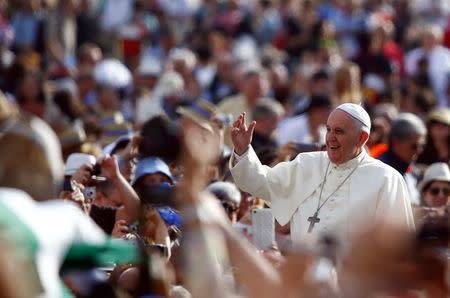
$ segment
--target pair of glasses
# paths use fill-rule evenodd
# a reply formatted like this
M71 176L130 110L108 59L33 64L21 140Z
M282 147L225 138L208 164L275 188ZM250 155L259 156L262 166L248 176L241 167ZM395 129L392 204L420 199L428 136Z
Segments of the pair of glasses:
M437 195L441 192L446 196L450 195L450 188L446 188L432 187L434 188L430 188L429 191L432 195L436 196Z

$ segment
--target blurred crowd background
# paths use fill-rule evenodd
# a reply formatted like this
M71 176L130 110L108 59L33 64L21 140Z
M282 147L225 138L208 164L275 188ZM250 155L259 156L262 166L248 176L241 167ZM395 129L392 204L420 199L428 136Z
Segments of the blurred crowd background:
M331 239L326 249L287 257L290 245L289 227L276 226L276 243L262 252L252 247L252 209L271 207L261 199L237 190L228 169L228 160L233 151L229 128L242 112L256 124L252 145L263 164L271 166L293 159L298 153L324 149L327 117L335 106L344 102L361 103L371 116L373 128L366 148L370 155L392 166L405 177L417 222L417 234L399 237L392 231L370 231L371 235L356 241L354 259L349 264L354 292L343 286L344 297L369 297L373 291L391 297L447 297L446 261L426 253L448 249L448 207L450 195L450 0L0 0L0 187L23 190L37 202L56 198L75 202L82 210L82 216L94 219L95 236L80 237L76 232L66 249L79 242L99 242L101 237L122 238L141 254L140 262L102 264L100 272L91 270L67 274L64 279L67 290L79 297L106 297L115 295L153 297L226 297L237 296L262 297L252 291L258 278L272 281L284 277L281 287L289 297L334 297L336 291L331 276L321 274L322 258L331 259ZM200 207L205 188L215 195L236 231L250 241L246 242L222 225L225 240L210 231L207 225L183 227L182 222L193 217L192 206ZM8 282L10 260L7 256L2 262L0 289L17 296L28 297ZM217 266L216 257L226 255L248 269L247 275L237 277L233 269L236 264ZM55 281L42 282L43 274L39 269L38 277L23 278L23 284L35 285L25 280L41 280L37 290L31 285L29 291L49 293ZM44 232L56 236L59 223L55 218ZM5 191L0 197L6 201L26 195ZM88 225L77 224L81 234L90 233ZM393 238L399 247L387 246ZM377 247L378 257L367 247ZM66 253L62 253L58 264L62 265ZM401 270L406 263L415 269ZM25 276L18 268L17 277Z

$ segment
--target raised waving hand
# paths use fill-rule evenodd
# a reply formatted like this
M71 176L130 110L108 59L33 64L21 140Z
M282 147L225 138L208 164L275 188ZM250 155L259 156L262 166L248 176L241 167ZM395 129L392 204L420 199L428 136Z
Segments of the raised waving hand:
M247 127L245 119L246 114L244 111L233 124L231 132L231 136L234 147L235 152L239 155L241 155L246 152L251 142L253 133L256 123L255 121L252 121L248 127Z

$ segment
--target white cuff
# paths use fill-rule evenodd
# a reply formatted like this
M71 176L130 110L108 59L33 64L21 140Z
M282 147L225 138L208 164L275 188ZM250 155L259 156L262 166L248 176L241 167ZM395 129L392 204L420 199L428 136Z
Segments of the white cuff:
M246 150L242 155L238 155L235 151L233 147L233 155L236 163L237 163L247 155L249 151L249 149Z
M231 158L230 157L230 161L229 165L230 169L232 168L241 160L247 155L248 155L249 149L246 150L242 155L238 155L233 148L233 154Z

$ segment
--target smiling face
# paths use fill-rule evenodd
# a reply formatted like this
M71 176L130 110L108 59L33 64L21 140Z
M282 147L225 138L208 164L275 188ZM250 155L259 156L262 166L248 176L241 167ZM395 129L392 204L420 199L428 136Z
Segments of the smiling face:
M424 202L426 206L431 207L441 207L447 205L450 201L450 183L445 181L433 181L426 189L423 194Z
M368 138L367 132L362 131L354 119L345 112L341 110L334 110L330 115L327 122L327 128L326 141L328 157L332 163L339 165L351 160L359 154L363 145Z

